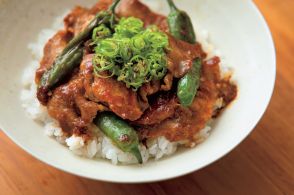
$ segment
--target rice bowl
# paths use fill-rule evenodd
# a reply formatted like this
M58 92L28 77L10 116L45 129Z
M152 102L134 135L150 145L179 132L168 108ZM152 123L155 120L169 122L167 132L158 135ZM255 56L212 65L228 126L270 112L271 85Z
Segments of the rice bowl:
M50 29L42 29L38 36L37 42L29 43L27 47L31 52L32 60L24 71L22 82L24 87L21 93L21 99L23 102L22 106L25 108L28 116L37 122L41 123L44 128L46 135L55 139L61 144L66 146L75 154L84 157L94 159L104 158L110 160L114 164L122 163L123 164L136 164L136 159L131 155L122 151L113 144L111 140L104 135L95 125L91 126L93 132L96 132L96 136L86 143L82 137L73 135L70 137L66 137L63 132L57 121L53 119L49 116L46 108L39 103L36 97L36 91L37 87L33 79L36 71L42 58L43 52L42 48L49 39L59 30L63 28L63 19L69 11L65 11L61 16L57 16ZM162 136L156 139L148 140L147 145L145 146L141 144L139 148L143 158L143 163L147 162L149 158L153 158L156 160L172 154L177 151L177 147L185 144L185 140L177 142L171 142ZM201 44L204 50L207 54L207 59L208 59L216 55L221 57L221 52L214 47L209 41L209 33L205 30L197 29L197 39ZM209 137L213 120L212 120L200 131L194 136L198 138L193 143L193 147L199 144ZM222 63L221 66L223 75L233 73ZM215 103L215 109L221 108L223 100L220 97ZM221 62L226 61L223 57Z
M213 131L209 138L204 143L199 145L196 150L180 152L171 157L155 163L149 162L144 166L144 170L140 171L135 167L120 167L116 168L106 163L94 161L89 161L75 157L46 137L42 137L43 127L35 124L25 117L19 116L25 114L21 107L22 103L18 100L20 91L23 85L19 80L28 63L23 64L20 69L13 68L20 64L19 60L26 61L30 61L28 57L23 58L17 47L13 49L19 54L19 59L10 59L9 64L12 65L8 68L3 68L3 75L1 79L2 88L7 90L2 93L0 97L1 101L1 110L6 112L1 117L1 126L11 138L35 156L52 165L67 171L87 177L110 181L123 182L137 182L161 180L181 175L200 168L208 164L222 156L234 147L246 136L256 123L262 114L269 100L272 90L274 78L274 56L272 43L268 30L256 9L250 2L235 3L228 1L224 3L230 3L231 7L224 8L214 1L210 1L206 4L202 4L192 17L197 16L202 21L194 21L198 26L208 30L211 35L212 41L220 49L227 60L228 66L234 69L235 76L234 78L240 87L240 95L236 102L222 115L221 120L216 121L213 125ZM235 23L229 23L236 19L247 21L251 21L246 29L257 29L252 32L246 32L246 38L241 34L238 29L242 28ZM232 42L227 38L226 31L214 26L221 22L217 19L225 20L230 27L236 38L231 37ZM258 38L260 45L254 45L254 53L246 49L249 47L244 39L254 41L249 36ZM35 37L45 25L38 24L28 37L29 42L35 42ZM1 51L1 61L3 66L8 63L3 56L8 54L12 48L5 46L6 50ZM205 11L209 5L210 9L218 10L219 14L217 18ZM34 2L36 6L31 13L35 13L42 7L47 5ZM24 50L28 44L28 41L24 40L19 42L19 48ZM249 82L245 77L249 72L252 78L256 78L259 82ZM7 41L3 41L4 45L8 46L8 41L12 41L11 37L19 37L12 33L8 36ZM238 47L239 51L233 50L234 40L243 43ZM69 3L62 2L60 5L67 9ZM12 123L14 116L18 116L18 123ZM55 15L59 15L63 11L55 9ZM10 102L14 102L16 106L10 106L11 109L7 109ZM100 174L103 169L112 170L107 173ZM253 109L249 105L253 103L259 105ZM54 157L57 152L61 156L58 160ZM216 32L224 38L221 40L216 36ZM190 13L193 5L185 9ZM44 17L50 17L49 13L45 11ZM21 18L22 23L26 23L27 18ZM240 61L243 57L249 60L244 62ZM230 19L226 18L230 14L235 15ZM229 40L226 44L222 44L224 39ZM159 169L162 175L155 174ZM242 118L246 116L247 120L242 122ZM76 167L88 167L81 170ZM16 79L9 81L8 77ZM32 14L28 19L33 20ZM246 13L240 11L241 7ZM26 7L26 2L21 6ZM8 89L13 89L9 94ZM261 70L265 74L259 74ZM244 113L252 113L250 116ZM259 91L253 90L258 87ZM246 66L247 70L241 68ZM255 96L248 95L256 93ZM55 8L49 7L52 11ZM11 4L16 3L11 0ZM9 23L5 23L7 28ZM237 134L235 129L239 129ZM184 7L183 2L180 6ZM23 132L21 129L27 129ZM256 22L252 22L254 18ZM207 156L208 152L210 157Z

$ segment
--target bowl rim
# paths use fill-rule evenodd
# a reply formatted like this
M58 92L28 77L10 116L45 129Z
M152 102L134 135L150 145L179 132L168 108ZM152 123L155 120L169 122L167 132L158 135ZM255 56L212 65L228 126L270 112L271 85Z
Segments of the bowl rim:
M17 145L23 150L35 158L46 164L51 166L59 170L78 176L90 179L114 183L146 183L167 180L179 177L199 170L213 163L223 157L229 153L241 143L254 129L263 116L267 109L273 94L275 85L276 77L276 51L273 37L269 27L266 20L257 6L253 1L247 1L253 10L257 15L261 24L265 31L265 37L267 40L270 47L267 49L271 50L273 55L269 56L272 58L272 65L273 75L271 75L272 80L270 84L269 83L270 89L269 94L266 98L266 102L264 105L264 111L260 112L258 116L255 120L256 120L255 124L251 124L251 128L248 128L247 132L244 132L242 138L235 143L223 152L220 154L216 155L211 159L205 163L200 166L182 171L175 172L171 175L167 176L161 175L157 176L155 180L151 177L147 177L142 179L138 178L132 179L125 179L124 181L115 178L109 179L109 177L95 177L87 175L83 173L79 173L61 166L54 164L39 156L34 152L21 143L8 132L11 132L7 129L3 128L4 126L0 123L0 129Z

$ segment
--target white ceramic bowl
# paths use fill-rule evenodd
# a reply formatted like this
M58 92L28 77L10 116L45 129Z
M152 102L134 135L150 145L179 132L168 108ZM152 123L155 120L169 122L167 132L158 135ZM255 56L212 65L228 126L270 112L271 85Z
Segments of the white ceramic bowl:
M0 126L11 139L21 147L34 156L42 161L62 170L78 175L99 180L118 182L146 182L162 180L182 175L199 169L213 162L226 154L238 145L251 131L260 119L269 103L273 89L275 78L275 51L270 32L262 16L251 0L237 0L186 0L176 1L179 6L190 14L196 27L207 29L210 34L211 40L227 59L228 65L234 69L234 80L238 83L239 93L237 100L223 113L214 126L212 134L204 143L193 149L179 151L174 155L156 162L150 162L143 166L116 166L107 161L97 161L81 158L74 155L56 141L45 136L43 128L27 117L20 101L21 81L21 76L27 64L30 60L30 54L27 48L27 43L36 41L36 37L41 29L50 26L54 18L77 4L90 6L96 2L92 0L52 0L48 1L30 0L23 1L15 0L0 0L0 91ZM162 13L166 13L168 8L158 6ZM145 0L145 2L153 4L160 0Z

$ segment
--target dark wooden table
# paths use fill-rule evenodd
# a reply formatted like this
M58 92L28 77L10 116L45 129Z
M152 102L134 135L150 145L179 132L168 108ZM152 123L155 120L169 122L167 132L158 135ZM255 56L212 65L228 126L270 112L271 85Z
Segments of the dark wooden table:
M0 131L0 194L6 195L15 194L72 194L141 194L195 194L238 195L242 194L251 195L294 194L294 73L294 0L254 0L263 13L268 22L274 37L277 51L277 81L273 97L269 107L264 116L251 135L240 145L228 155L215 163L201 170L185 176L175 179L156 183L132 185L106 183L87 179L68 174L46 165L30 156L12 142Z

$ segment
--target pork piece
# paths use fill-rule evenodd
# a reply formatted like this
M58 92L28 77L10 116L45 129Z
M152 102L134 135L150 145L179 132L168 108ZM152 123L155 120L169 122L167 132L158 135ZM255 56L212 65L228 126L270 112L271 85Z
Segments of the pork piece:
M47 105L48 112L50 116L58 121L60 125L64 132L65 132L69 135L74 134L87 134L91 133L87 131L87 127L92 121L95 117L97 112L106 110L105 107L94 102L87 100L84 96L83 80L84 80L82 76L78 74L74 76L69 82L65 84L60 86L54 90L53 94Z
M98 102L102 102L107 103L110 109L115 113L124 119L127 119L132 121L138 119L143 113L137 99L137 94L130 89L127 89L124 83L118 81L113 78L101 78L95 77L94 83L92 85L92 91L96 101Z
M141 106L141 110L144 111L149 108L148 96L149 96L156 93L160 90L161 86L160 85L160 81L158 80L154 80L144 84L139 88L138 95L139 102Z
M110 5L111 5L112 1L113 0L99 0L91 9L87 9L79 6L75 7L64 19L65 29L69 32L76 36L78 34L83 31L86 27L91 21L95 16L97 13L103 10L107 10Z
M172 73L168 72L163 79L163 83L162 83L158 80L153 80L150 82L143 84L141 88L140 86L139 93L138 91L141 100L148 105L148 96L150 96L160 91L167 91L171 90L173 82L173 77Z
M223 107L227 106L227 105L235 99L236 99L237 95L237 86L232 84L230 81L230 77L227 77L220 81L217 86L219 93L219 97L223 99Z
M137 97L137 93L126 87L124 83L120 82L113 78L101 78L93 75L93 68L92 61L93 55L87 55L84 59L82 63L80 68L83 74L85 79L84 86L86 90L86 94L90 100L103 103L107 105L111 110L123 119L127 119L133 121L138 119L143 113L142 109Z
M155 96L153 101L151 101L150 106L144 113L142 117L138 120L134 122L134 124L139 125L149 125L158 124L166 119L171 117L175 114L175 110L179 105L176 99L176 95L171 93L162 93L158 95Z
M64 22L65 28L68 32L73 34L75 36L84 30L86 27L95 16L95 15L91 13L88 9L78 6L77 6L64 18Z
M149 104L148 97L160 91L167 91L171 90L173 81L173 76L171 73L167 73L163 80L163 83L162 83L158 80L154 80L150 82L143 84L140 88L138 92L140 105L141 105L141 110L143 110L143 111L149 108Z
M150 25L156 25L163 31L167 32L168 30L168 26L167 22L166 17L159 14L155 13L152 11L145 5L138 0L122 0L119 6L118 5L117 14L121 17L130 17L132 16L141 19L144 23L145 27L149 26Z
M205 127L206 123L210 120L213 114L214 105L218 97L217 83L220 76L219 68L218 67L218 62L214 65L208 65L204 62L202 69L201 84L196 96L192 104L189 108L185 108L181 106L176 107L175 111L173 116L163 121L159 124L152 125L148 126L143 126L139 128L141 139L150 138L155 138L161 136L165 136L168 140L172 141L189 140L193 142L197 139L194 136L195 134Z
M210 66L208 67L212 70L209 72L207 72L205 73L209 79L214 79L214 80L216 83L216 85L218 93L218 98L222 98L223 100L223 107L224 107L234 100L236 98L237 94L237 87L236 85L231 83L231 75L230 73L224 76L224 78L221 78L220 74L217 72L220 72L219 65L220 61L219 57L213 57L205 62L206 66ZM206 70L205 68L204 71Z
M170 72L168 72L163 79L163 83L160 88L160 89L164 91L168 91L171 90L173 82L173 74Z
M88 11L92 14L96 14L101 11L103 10L107 10L111 4L112 4L113 0L100 0Z
M43 58L41 59L40 66L36 71L35 80L36 83L39 84L41 78L44 72L51 67L55 59L62 51L66 46L68 42L72 37L71 34L64 30L61 30L56 33L46 44L43 51Z
M211 69L214 69L214 71L209 72L211 73L205 73L211 78L218 78L214 81L217 83L216 86L218 93L218 99L219 97L222 101L222 105L215 110L213 116L215 118L222 112L223 108L224 108L232 102L237 96L237 87L236 85L231 83L231 75L230 73L224 76L224 78L222 78L220 77L222 76L214 74L218 71L219 71L219 66L217 65L221 62L220 61L219 57L215 57L205 62L208 67L209 65Z
M190 44L186 42L176 39L173 36L169 35L169 50L167 50L168 66L168 70L172 73L174 77L179 78L183 77L191 68L193 63L193 60L198 57L203 58L207 57L206 56L206 55L203 51L200 44L196 43L197 44Z
M160 81L156 80L157 81L153 81L143 84L139 89L139 94L141 98L144 102L148 102L148 98L147 97L153 94L154 94L160 90Z

